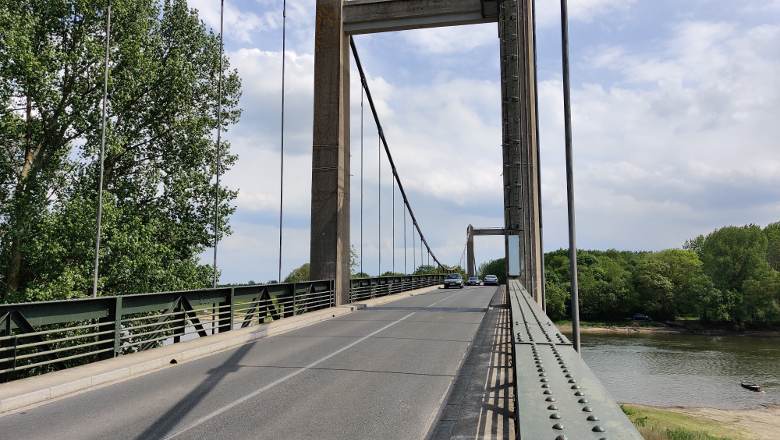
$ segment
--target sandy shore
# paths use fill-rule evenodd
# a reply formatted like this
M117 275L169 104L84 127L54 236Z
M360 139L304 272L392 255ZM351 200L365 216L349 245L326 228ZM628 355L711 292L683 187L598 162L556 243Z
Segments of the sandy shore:
M580 326L580 333L656 333L679 334L695 334L713 336L744 336L757 337L780 338L780 332L776 331L745 331L707 330L700 332L693 332L684 328L667 326L643 326L627 325L625 326ZM573 331L571 325L556 325L560 332L569 334Z
M708 408L692 408L682 407L662 408L631 404L631 406L673 412L702 421L711 422L742 434L744 439L756 439L777 440L780 436L780 405L765 405L756 409L744 410L724 410Z

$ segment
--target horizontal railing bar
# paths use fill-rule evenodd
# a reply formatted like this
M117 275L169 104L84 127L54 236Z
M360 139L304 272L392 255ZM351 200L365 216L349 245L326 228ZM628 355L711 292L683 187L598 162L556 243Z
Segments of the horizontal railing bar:
M5 373L33 368L58 362L62 362L79 358L83 357L90 356L104 352L113 351L113 347L106 349L93 351L63 358L59 358L52 360L45 361L33 364L24 365L9 369L0 370L0 373Z
M65 338L45 340L40 342L21 344L17 344L15 348L20 349L34 347L43 345L54 344L67 341L81 339L89 338L93 338L97 336L109 334L113 334L115 330L111 330L105 331L73 336Z
M98 341L90 343L83 344L75 346L66 347L58 349L43 351L39 351L39 352L16 356L17 360L37 357L44 356L51 354L59 353L72 350L79 349L83 347L88 347L102 344L113 343L109 340L105 340L103 341Z

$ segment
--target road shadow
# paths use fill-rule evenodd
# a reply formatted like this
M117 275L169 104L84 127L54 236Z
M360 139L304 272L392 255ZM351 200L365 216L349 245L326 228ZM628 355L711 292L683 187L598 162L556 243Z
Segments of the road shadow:
M229 374L238 371L241 367L240 362L254 344L246 344L237 349L234 353L219 366L208 371L208 377L204 380L194 389L179 401L178 403L152 423L145 431L137 436L136 440L160 439L164 438L173 431L180 422Z

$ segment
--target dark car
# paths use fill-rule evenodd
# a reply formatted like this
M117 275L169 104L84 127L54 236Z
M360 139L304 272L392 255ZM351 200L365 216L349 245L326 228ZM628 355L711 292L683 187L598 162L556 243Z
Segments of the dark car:
M484 279L484 285L495 285L497 286L499 284L498 279L495 275L486 275Z
M649 317L645 315L640 313L635 313L631 318L631 319L636 320L644 320L646 321L651 319Z
M452 273L447 275L444 281L444 288L446 289L450 287L454 287L463 288L464 286L463 280L461 275L457 273Z
M467 282L470 285L478 286L481 285L481 282L479 278L477 277L470 277Z

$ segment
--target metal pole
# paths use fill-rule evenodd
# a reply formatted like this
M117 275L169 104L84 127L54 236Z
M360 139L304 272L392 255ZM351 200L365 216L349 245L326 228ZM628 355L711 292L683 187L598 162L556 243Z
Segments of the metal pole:
M539 127L538 84L537 53L536 30L536 0L532 0L533 47L534 77L534 97L535 111L536 149L537 181L538 195L537 199L538 205L539 231L539 241L541 261L541 273L542 277L541 284L541 292L543 309L546 314L546 275L543 239L542 195L541 174L541 168L540 161L541 157L540 148L540 129Z
M580 354L579 305L577 275L577 260L574 201L573 172L572 139L570 93L569 50L568 35L567 0L561 0L562 55L563 73L563 85L565 128L565 142L566 164L568 215L569 237L569 251L571 282L571 296L573 345L575 350Z
M280 161L280 218L279 222L280 226L279 231L279 257L278 282L282 282L281 274L282 272L282 253L283 209L283 178L284 146L284 98L285 66L286 34L286 0L283 0L283 39L282 62L282 83L281 87L282 91L281 104L281 138Z
M100 156L100 169L98 193L98 201L97 224L95 244L95 258L93 284L93 297L97 297L97 289L99 273L99 255L101 231L102 209L102 194L104 174L105 138L106 124L107 85L107 80L108 82L110 31L111 0L108 0L105 51L104 84L102 110L102 134Z
M379 137L378 150L378 267L379 271L378 276L381 276L381 236L381 137Z
M404 274L408 274L407 267L407 241L406 216L406 212L405 209L403 213L404 225Z
M217 251L219 227L219 183L221 160L220 154L221 138L221 128L222 82L222 64L223 42L223 28L224 6L224 0L221 0L221 7L220 42L219 62L218 99L218 124L217 143L216 147L217 151L216 184L215 219L214 253L213 284L213 288L217 288Z
M394 202L395 188L395 178L392 181L392 271L395 276L395 213L395 206Z
M363 271L363 178L364 156L363 131L364 127L363 120L363 96L364 92L361 86L361 144L360 181L360 186L361 190L360 199L361 213L360 244L361 248L360 257L360 269L361 273L365 273Z

